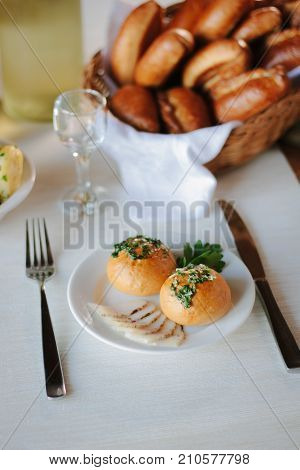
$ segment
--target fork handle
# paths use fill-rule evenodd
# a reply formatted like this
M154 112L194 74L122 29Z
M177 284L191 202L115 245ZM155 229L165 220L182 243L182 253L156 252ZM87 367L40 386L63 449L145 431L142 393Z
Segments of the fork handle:
M55 338L47 301L44 283L42 283L40 287L41 299L41 315L42 335L43 353L45 376L46 386L46 390L48 398L57 398L66 395L66 391L60 358Z

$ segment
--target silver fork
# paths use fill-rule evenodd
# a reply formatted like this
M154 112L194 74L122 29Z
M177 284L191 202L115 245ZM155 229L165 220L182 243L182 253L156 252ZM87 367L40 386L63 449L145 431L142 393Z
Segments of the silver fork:
M54 276L55 269L45 219L43 219L43 225L38 218L37 225L32 219L32 227L30 232L28 219L26 222L26 275L31 279L38 281L40 287L41 301L41 315L42 335L43 355L46 385L46 391L48 398L58 398L66 395L66 390L61 363L56 343L47 301L45 289L45 282ZM33 250L33 259L30 251ZM36 248L38 243L39 249Z

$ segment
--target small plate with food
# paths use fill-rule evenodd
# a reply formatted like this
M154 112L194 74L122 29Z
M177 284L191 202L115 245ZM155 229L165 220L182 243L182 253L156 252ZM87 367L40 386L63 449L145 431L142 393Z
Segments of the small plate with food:
M32 162L27 158L17 146L8 143L0 142L0 220L9 212L18 206L29 194L34 184L36 176L36 172Z
M159 353L179 351L212 343L223 338L238 328L248 317L252 310L255 298L255 289L253 280L246 266L236 255L229 251L223 251L220 245L197 242L193 248L187 243L182 254L173 252L159 240L141 235L137 235L115 245L113 253L98 249L92 253L76 267L71 276L68 286L68 300L71 311L81 326L92 335L103 342L122 349L147 353Z

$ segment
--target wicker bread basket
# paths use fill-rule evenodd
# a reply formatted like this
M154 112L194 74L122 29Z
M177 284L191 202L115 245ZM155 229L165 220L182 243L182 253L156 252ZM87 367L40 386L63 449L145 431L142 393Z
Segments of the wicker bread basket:
M206 165L215 174L226 169L238 166L252 159L258 154L268 148L282 136L294 124L300 119L300 88L292 91L286 96L263 111L248 119L240 126L232 131L222 150L215 159ZM98 51L84 69L83 87L94 89L105 94L109 94L105 81L105 76L102 61L101 51Z

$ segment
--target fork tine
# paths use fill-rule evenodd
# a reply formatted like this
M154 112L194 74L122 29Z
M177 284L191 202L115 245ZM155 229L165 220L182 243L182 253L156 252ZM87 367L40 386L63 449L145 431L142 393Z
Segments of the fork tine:
M30 248L29 233L29 229L28 218L26 221L26 268L30 268L31 266L31 261Z
M45 260L43 250L41 234L40 225L40 219L38 219L38 232L39 238L40 256L40 266L43 267L45 266Z
M36 244L35 229L35 222L33 218L32 221L32 225L33 243L33 257L34 255L33 261L33 265L34 267L38 267L39 264L37 258Z
M46 243L47 257L47 261L49 266L53 266L54 263L52 254L49 240L48 235L45 218L43 220L44 227L45 239Z

